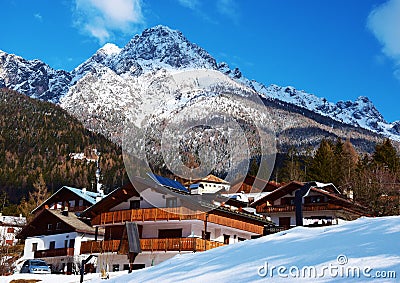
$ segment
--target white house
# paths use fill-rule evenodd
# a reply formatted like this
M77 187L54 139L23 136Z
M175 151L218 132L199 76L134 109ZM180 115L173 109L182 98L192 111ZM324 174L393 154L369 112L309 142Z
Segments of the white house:
M16 235L22 228L22 227L26 225L26 218L21 215L19 217L13 216L3 216L0 212L0 245L14 245L17 243L18 239L17 240Z

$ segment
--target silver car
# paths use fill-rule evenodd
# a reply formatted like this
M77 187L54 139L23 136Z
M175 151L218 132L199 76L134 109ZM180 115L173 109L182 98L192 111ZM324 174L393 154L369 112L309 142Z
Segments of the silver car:
M25 273L44 274L49 274L51 273L51 269L50 268L44 260L36 259L30 259L25 261L21 268L20 273Z

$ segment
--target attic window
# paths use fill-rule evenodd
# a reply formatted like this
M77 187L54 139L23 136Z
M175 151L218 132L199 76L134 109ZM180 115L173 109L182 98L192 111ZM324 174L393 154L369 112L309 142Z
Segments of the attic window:
M48 224L47 229L48 231L49 229L49 231L53 229L53 225L52 224Z
M56 230L61 230L61 222L57 222L56 225Z

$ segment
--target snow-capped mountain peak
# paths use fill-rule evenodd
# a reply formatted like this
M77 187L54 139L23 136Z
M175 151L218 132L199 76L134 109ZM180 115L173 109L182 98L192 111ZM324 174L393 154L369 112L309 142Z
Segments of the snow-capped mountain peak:
M284 87L272 84L268 86L254 80L250 80L243 75L239 68L231 68L224 62L217 64L216 60L205 50L187 39L181 32L162 25L159 25L145 30L140 34L136 35L122 48L109 42L95 52L91 57L76 68L72 72L56 71L44 63L38 60L29 61L17 56L0 51L0 87L8 87L34 97L58 103L63 96L74 96L73 93L79 89L86 90L92 95L93 91L92 85L96 85L96 89L105 89L112 90L101 95L108 96L120 97L119 101L125 101L120 85L125 85L125 90L129 89L137 101L143 97L137 94L137 89L141 89L151 82L155 85L160 84L160 80L165 82L172 73L177 71L203 69L218 71L244 87L243 89L250 89L267 98L285 102L350 125L363 128L400 140L400 122L387 123L373 104L367 97L361 96L355 101L340 101L336 103L330 102L326 99L291 86ZM90 94L79 92L79 98ZM73 103L80 103L76 100L64 99ZM115 88L110 86L111 82L116 83ZM230 81L226 86L234 86ZM166 73L159 72L166 69ZM101 86L108 83L107 87Z
M200 47L195 44L190 42L180 31L170 29L169 27L159 25L145 30L144 30L141 35L136 35L123 49L116 59L118 61L129 59L134 59L141 65L143 69L172 68L180 69L189 68L197 68L216 69L217 64L215 60L210 54Z
M116 55L120 53L121 49L116 45L112 43L106 43L103 47L98 50L97 53L100 52L101 52L108 56L112 55Z

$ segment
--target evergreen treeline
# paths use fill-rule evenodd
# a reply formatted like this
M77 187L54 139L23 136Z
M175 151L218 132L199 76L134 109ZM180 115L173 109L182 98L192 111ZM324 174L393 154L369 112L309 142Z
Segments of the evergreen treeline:
M348 195L352 195L354 200L366 205L375 216L386 215L400 214L400 158L398 153L389 139L385 139L383 142L376 144L374 154L369 154L359 155L349 140L343 142L340 138L335 141L323 139L313 155L310 150L305 153L300 153L294 148L290 148L286 155L282 167L275 170L279 181L287 182L292 180L307 181L312 180L327 183L333 183L344 193Z
M42 176L49 193L54 192L64 185L78 187L86 187L89 191L93 186L96 167L96 163L72 159L69 154L83 152L87 157L96 158L95 149L101 152L100 163L103 176L103 183L108 190L123 183L126 178L121 149L101 135L86 130L81 123L59 107L47 102L36 100L7 89L0 89L0 189L2 193L0 199L0 209L9 208L14 204L19 204L24 197L28 197L28 193L33 191L34 184Z

